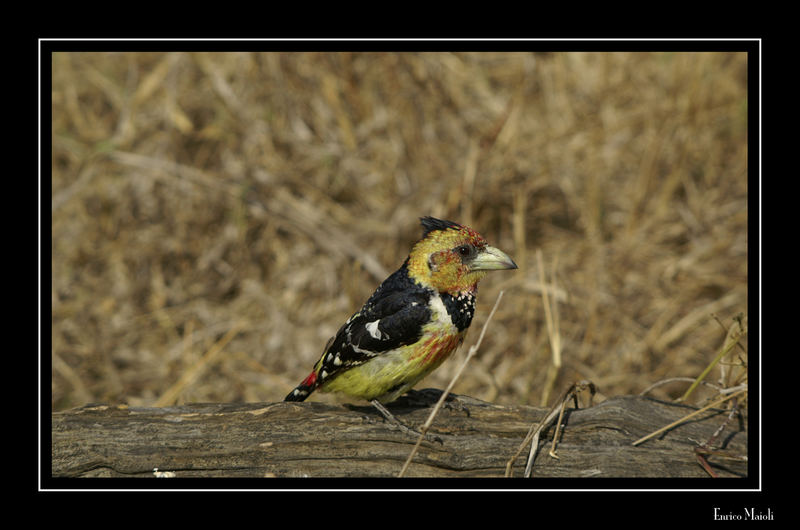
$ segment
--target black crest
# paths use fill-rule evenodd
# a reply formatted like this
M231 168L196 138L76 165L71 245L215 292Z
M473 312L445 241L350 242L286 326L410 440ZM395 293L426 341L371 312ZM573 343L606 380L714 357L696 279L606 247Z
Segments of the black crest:
M460 229L461 225L452 221L442 220L428 216L420 218L423 229L423 237L427 236L431 231L451 229Z

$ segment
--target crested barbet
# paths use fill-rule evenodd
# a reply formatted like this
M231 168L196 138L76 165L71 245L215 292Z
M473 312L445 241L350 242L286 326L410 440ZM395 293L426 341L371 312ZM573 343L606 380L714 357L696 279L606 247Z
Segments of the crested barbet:
M516 269L517 265L507 254L492 246L475 230L457 223L427 216L422 218L423 236L413 247L405 262L378 287L361 309L350 317L327 344L323 353L308 376L286 396L285 401L304 401L313 391L334 392L369 401L388 419L399 423L382 404L395 400L439 366L460 346L474 316L478 282L491 270Z

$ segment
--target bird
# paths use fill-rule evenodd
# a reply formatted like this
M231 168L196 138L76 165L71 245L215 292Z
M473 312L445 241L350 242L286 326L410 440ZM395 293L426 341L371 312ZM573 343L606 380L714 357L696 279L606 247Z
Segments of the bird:
M422 239L416 242L401 267L383 281L362 307L347 320L327 343L321 356L308 376L285 397L284 401L295 402L304 401L313 391L341 393L352 398L369 401L386 419L414 433L393 416L384 405L397 399L443 363L462 343L474 316L478 283L489 271L519 268L506 253L488 244L484 237L470 227L451 221L425 216L420 218L423 231Z

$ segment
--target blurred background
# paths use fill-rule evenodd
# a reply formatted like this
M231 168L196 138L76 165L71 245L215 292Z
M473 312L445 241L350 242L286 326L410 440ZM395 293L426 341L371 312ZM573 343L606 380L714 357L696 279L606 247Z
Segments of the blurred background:
M416 388L445 387L479 334L500 291L505 292L481 347L453 391L502 404L549 405L570 383L587 378L599 387L599 398L638 393L663 379L696 377L720 350L734 318L747 311L747 55L741 53L324 53L55 53L52 58L52 406L55 411L96 402L151 406L190 402L278 401L307 375L328 340L386 276L398 268L421 233L418 217L431 215L468 224L514 258L520 270L491 273L480 285L477 314L462 349ZM653 397L678 398L690 384L680 379L651 390ZM311 400L339 402L339 397L315 393ZM736 354L745 358L746 337Z

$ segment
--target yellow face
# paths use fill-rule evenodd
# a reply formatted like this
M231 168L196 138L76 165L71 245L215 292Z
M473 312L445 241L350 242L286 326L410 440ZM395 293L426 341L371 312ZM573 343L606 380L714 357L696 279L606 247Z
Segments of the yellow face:
M517 267L508 255L497 249L488 245L484 238L469 227L461 226L457 228L431 231L415 245L410 254L409 269L420 282L441 292L454 293L474 290L477 284L489 270L511 269Z

